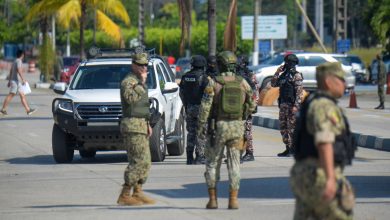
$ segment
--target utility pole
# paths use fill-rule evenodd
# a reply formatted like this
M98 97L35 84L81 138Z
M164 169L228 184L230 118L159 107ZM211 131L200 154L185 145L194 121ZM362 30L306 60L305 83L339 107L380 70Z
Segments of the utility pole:
M307 33L307 24L304 16L302 14L301 19L301 29L302 33ZM302 1L302 7L306 13L307 8L307 4L306 0L302 0L301 3Z
M347 39L347 0L333 0L333 9L334 7L333 14L333 34L334 32L333 39L333 52L337 52L337 41L343 39Z
M324 39L324 15L323 10L324 6L323 4L323 0L316 0L315 3L315 25L316 29L319 34L321 40L323 41Z
M138 30L139 34L138 39L141 45L144 45L144 0L138 0L139 4L139 8L138 25Z
M258 19L260 11L262 0L254 0L255 2L254 12L253 31L253 54L252 65L258 65L259 51L259 47L258 34L257 36L258 30Z

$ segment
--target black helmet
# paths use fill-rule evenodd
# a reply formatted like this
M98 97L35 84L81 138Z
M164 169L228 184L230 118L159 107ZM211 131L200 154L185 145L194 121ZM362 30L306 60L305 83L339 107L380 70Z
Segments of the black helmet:
M284 58L284 62L287 64L293 65L297 65L299 62L299 61L298 57L294 54L287 54Z
M212 55L209 55L207 59L208 66L209 64L213 64L216 65L217 64L217 60L216 56Z
M194 55L193 57L192 55L191 62L192 67L201 68L206 66L206 60L203 56L199 55Z
M249 63L248 57L245 55L240 55L239 57L238 55L237 61L238 65L247 66Z

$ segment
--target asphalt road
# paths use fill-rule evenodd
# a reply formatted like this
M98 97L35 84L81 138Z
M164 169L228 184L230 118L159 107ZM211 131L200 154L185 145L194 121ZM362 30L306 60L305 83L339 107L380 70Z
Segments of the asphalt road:
M17 96L8 109L9 116L0 118L0 219L126 219L292 219L294 202L288 181L289 170L293 163L293 158L278 158L274 155L283 150L279 131L256 127L254 131L255 161L241 165L242 178L239 196L240 210L227 210L228 184L226 166L222 166L221 182L218 186L219 210L208 210L204 208L207 202L207 191L203 176L204 166L198 165L185 166L185 157L168 157L163 163L153 163L149 179L145 187L146 192L158 201L156 205L136 207L122 207L116 205L126 164L125 152L112 152L98 153L95 159L81 159L77 153L72 164L56 164L52 158L51 145L51 130L53 122L50 108L54 93L47 90L34 90L28 99L32 106L38 107L38 112L31 116L26 115ZM390 152L359 148L353 167L346 167L346 175L356 189L357 203L355 210L355 219L382 220L390 219ZM7 92L4 81L0 81L0 99L3 100Z

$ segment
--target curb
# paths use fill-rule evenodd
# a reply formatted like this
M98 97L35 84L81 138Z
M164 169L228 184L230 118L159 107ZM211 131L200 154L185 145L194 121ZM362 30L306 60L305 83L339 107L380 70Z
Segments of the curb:
M390 152L390 138L383 138L371 135L367 135L359 133L353 133L353 134L357 141L358 146L360 147ZM272 129L279 130L279 121L278 119L266 118L254 115L253 117L252 124L255 126L263 127Z

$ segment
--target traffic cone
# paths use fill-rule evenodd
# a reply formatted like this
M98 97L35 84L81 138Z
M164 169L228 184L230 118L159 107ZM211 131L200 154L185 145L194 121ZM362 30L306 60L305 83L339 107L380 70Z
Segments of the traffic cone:
M31 60L30 62L29 60L28 67L28 72L30 73L34 73L35 71L35 61Z
M387 87L386 94L390 94L390 73L388 73L387 76Z
M350 97L349 108L358 108L357 104L356 95L353 89L350 91Z

